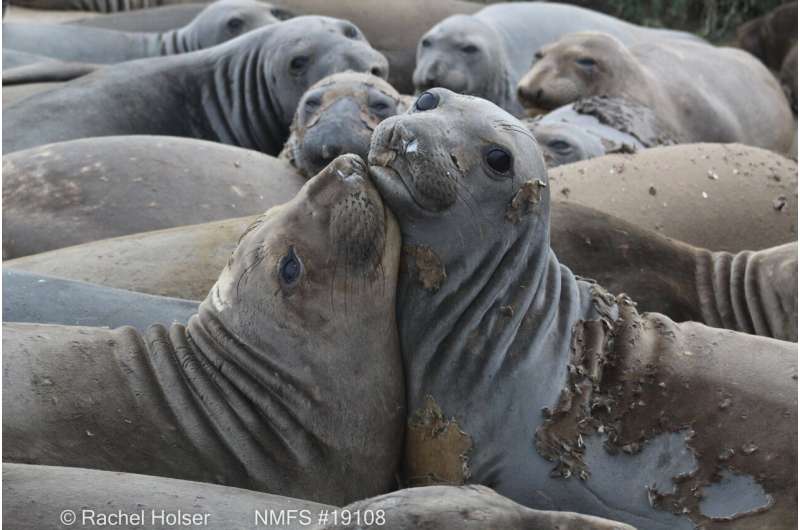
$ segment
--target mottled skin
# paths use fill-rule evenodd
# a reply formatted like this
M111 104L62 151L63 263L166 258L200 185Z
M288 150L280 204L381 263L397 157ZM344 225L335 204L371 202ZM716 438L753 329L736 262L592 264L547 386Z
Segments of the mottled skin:
M394 309L400 238L397 226L366 177L366 167L358 157L344 155L307 183L292 201L268 211L246 230L213 288L187 326L151 326L143 336L127 326L113 330L34 324L5 324L4 335L3 461L96 468L212 482L336 504L342 504L391 490L401 448L404 411L403 374L399 358Z
M373 130L381 120L405 110L406 103L399 93L385 80L369 74L346 72L329 76L314 85L302 96L290 130L290 136L280 156L285 158L305 177L313 176L340 154L351 153L366 158Z
M2 285L3 293L3 322L22 322L115 328L127 325L135 327L142 334L154 322L169 324L176 321L185 325L191 316L196 313L199 305L197 301L155 296L81 282L8 269L4 269Z
M779 70L790 49L797 42L798 34L798 2L786 2L765 15L748 21L737 29L737 42L738 46L759 58L765 65L774 70Z
M520 505L482 486L430 486L400 490L374 498L356 502L343 508L353 513L382 510L385 514L385 521L381 524L331 524L324 526L322 530L413 530L421 528L448 530L483 530L487 529L532 530L635 530L631 526L599 518L574 513L533 510Z
M108 64L149 57L186 53L214 46L243 35L248 32L280 21L272 13L273 6L253 0L217 0L209 5L188 24L181 28L160 33L126 32L95 28L79 27L68 25L9 23L3 24L3 47L67 61Z
M494 3L471 15L454 15L437 24L421 37L417 49L417 64L414 74L414 85L417 91L439 86L461 93L478 96L492 101L513 114L521 115L523 111L516 97L516 84L530 67L532 57L540 48L571 32L586 30L605 31L628 43L666 36L688 39L697 39L687 33L644 28L598 12L565 4L537 2Z
M96 514L138 514L144 511L146 524L119 524L112 527L123 530L169 530L177 525L161 524L159 519L152 525L151 512L160 515L162 510L171 513L210 515L193 528L211 527L217 530L236 530L252 527L255 512L273 511L308 510L314 521L321 510L331 510L335 508L309 501L210 484L128 473L111 472L78 468L3 463L3 521L6 526L18 530L61 530L65 527L59 521L59 515L66 509L75 511L79 518L76 527L82 527L81 510L91 510ZM309 527L296 520L279 524L260 524L259 528L300 530ZM86 526L92 526L88 520Z
M193 139L156 136L112 136L76 140L37 147L7 155L3 158L3 220L5 228L3 246L6 258L17 257L107 238L258 213L292 198L306 180L285 162L250 150Z
M129 134L147 134L192 137L240 146L275 155L282 149L299 99L309 86L330 74L346 70L367 71L384 78L387 73L386 59L371 47L357 28L347 21L323 17L298 17L250 32L224 44L194 53L138 60L111 66L69 83L60 89L38 94L7 107L2 115L4 128L15 132L3 138L4 153L53 142L87 137Z
M488 102L436 88L419 97L413 111L384 120L376 129L369 155L371 177L401 225L404 253L398 287L398 326L406 373L409 414L403 474L409 484L469 482L486 485L517 502L536 509L573 511L617 520L647 529L734 528L793 528L796 524L797 344L710 328L694 323L678 324L657 313L638 315L631 301L581 280L560 263L550 247L548 176L534 139L517 119ZM729 522L712 520L693 492L718 500L713 484L727 470L738 470L743 479L728 487L722 516L732 516ZM735 453L717 458L731 446Z
M675 39L653 40L627 45L612 35L595 32L583 32L567 35L540 50L532 68L518 83L518 94L524 107L551 110L585 97L603 95L627 98L652 109L656 117L685 142L738 142L786 153L791 148L795 127L791 111L779 84L771 72L749 54L740 50Z

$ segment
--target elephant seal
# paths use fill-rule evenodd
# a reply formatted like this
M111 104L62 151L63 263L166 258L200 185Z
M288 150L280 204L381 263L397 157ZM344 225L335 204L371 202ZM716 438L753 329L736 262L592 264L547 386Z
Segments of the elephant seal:
M690 39L696 38L686 33L644 28L595 11L565 4L537 2L494 3L471 15L454 15L437 24L421 37L417 49L417 65L413 75L415 90L421 91L431 87L443 87L462 93L481 97L492 101L513 114L522 115L523 110L516 98L516 84L530 67L532 57L537 50L569 33L588 29L607 32L627 43L667 36Z
M106 29L118 31L139 32L163 32L176 29L191 22L208 4L203 2L164 5L133 10L103 13L93 13L89 16L67 21L66 24ZM295 15L279 7L274 7L271 13L274 17L280 20L291 18Z
M797 240L797 162L767 150L735 144L690 144L659 147L640 151L635 154L615 154L549 169L551 196L557 200L570 200L602 211L637 225L702 248L720 251L758 250Z
M792 46L797 43L798 33L798 2L788 2L782 4L763 16L750 20L739 27L736 32L737 45L760 59L767 66L773 70L779 70Z
M306 181L286 162L254 151L193 139L149 136L113 136L69 141L32 148L6 155L3 160L3 220L5 227L3 246L6 258L18 257L72 245L129 234L223 219L249 214L256 214L292 198Z
M332 75L316 83L301 98L290 129L290 135L280 156L285 159L303 175L309 178L317 173L340 154L347 153L357 154L363 158L367 156L372 133L376 125L382 120L405 110L406 103L402 96L385 80L369 74L346 72Z
M197 312L199 302L195 301L155 296L95 285L89 283L46 276L8 269L3 269L3 322L21 322L114 328L130 325L143 334L153 322L171 323L175 321L186 324L191 316Z
M682 243L587 207L569 202L555 202L552 206L552 246L563 263L583 277L595 279L613 292L625 292L636 299L640 310L664 313L677 321L698 321L708 325L788 340L796 340L797 295L794 287L797 276L796 244L788 244L756 252L713 252ZM252 216L128 236L70 247L4 262L7 268L65 277L138 292L193 299L202 298L212 286L235 245L236 236L254 221Z
M568 512L540 511L524 507L482 486L430 486L405 489L354 503L343 508L341 513L383 513L383 520L370 524L349 523L327 525L321 530L409 530L421 528L433 528L445 530L479 530L499 528L510 530L634 530L632 526L595 517Z
M3 23L3 48L16 50L66 61L102 64L110 64L142 58L186 53L212 47L259 28L280 21L272 15L272 5L252 0L217 0L208 5L187 26L161 33L126 32L61 24L39 24Z
M4 88L21 85L39 83L63 83L89 74L98 70L101 66L89 63L68 62L44 58L44 60L3 70L2 84ZM16 52L5 50L4 55L4 61L7 53L17 56Z
M797 45L795 45L787 54L780 71L779 78L789 101L792 109L797 115L798 97L798 79L797 74L798 64Z
M549 243L549 190L544 162L532 136L517 119L487 101L434 88L420 95L410 113L388 118L375 130L369 155L370 175L403 231L403 262L398 284L397 317L406 376L409 407L403 477L408 485L478 483L531 508L576 511L651 529L736 528L792 528L796 525L797 389L797 344L688 323L677 324L659 313L637 314L635 303L623 295L616 298L597 285L579 279L558 260Z
M57 82L47 82L43 83L34 83L2 87L2 104L4 108L8 105L26 98L34 94L63 86L63 83Z
M567 35L537 52L537 59L532 68L518 83L518 95L524 106L552 110L587 96L606 95L627 98L652 109L658 119L679 135L686 142L738 142L786 153L791 147L795 131L793 116L780 86L772 74L763 65L748 54L740 50L675 39L642 42L627 46L612 35L595 32L584 32Z
M394 311L401 234L367 177L365 164L357 156L342 156L304 186L294 199L267 212L248 227L216 283L187 325L151 326L143 337L130 327L111 329L11 323L4 326L3 461L82 467L149 474L231 485L341 505L391 489L402 444L404 397Z
M657 118L651 109L635 102L623 98L597 96L582 99L535 118L522 120L534 135L541 148L548 168L613 153L632 153L645 148L680 143L679 137Z
M54 142L86 137L131 134L147 134L190 137L240 146L276 155L283 146L299 99L307 88L323 77L344 70L368 71L380 77L387 76L387 60L371 47L356 27L347 21L323 17L298 17L250 32L224 44L189 54L145 59L107 67L98 72L73 81L60 89L37 94L9 106L3 114L3 126L14 134L5 135L3 147L5 153Z
M309 501L216 485L152 476L77 468L3 463L3 521L6 527L18 530L62 530L66 525L60 519L65 509L76 515L75 526L85 528L94 526L127 530L166 530L182 527L198 528L209 527L218 530L236 530L253 527L256 514L260 516L258 527L273 530L283 529L300 530L308 527L308 519L316 522L320 511L330 511L336 508ZM284 511L283 520L269 522L269 511L279 515ZM286 517L293 509L296 517L292 521ZM309 518L299 520L301 514Z

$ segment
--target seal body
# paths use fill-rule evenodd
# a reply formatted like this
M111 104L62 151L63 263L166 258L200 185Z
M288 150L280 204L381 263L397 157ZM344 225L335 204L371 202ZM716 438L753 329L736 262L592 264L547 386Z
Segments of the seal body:
M518 95L525 107L551 110L588 96L606 95L626 98L650 108L658 119L678 135L683 142L737 142L787 153L791 147L795 128L792 114L778 82L768 69L749 54L740 50L677 39L653 40L627 44L611 35L597 32L585 32L567 35L543 48L533 66L518 83Z
M9 106L4 114L4 126L15 133L4 138L4 153L48 143L85 137L131 134L149 134L190 137L211 140L275 154L279 152L285 140L298 100L307 87L327 75L344 70L369 71L384 78L387 72L386 59L370 47L357 28L347 21L321 17L299 17L253 31L222 45L193 53L139 60L111 66L68 84L60 89L37 95ZM241 91L244 85L251 86L253 90ZM326 49L326 54L313 53Z
M765 15L748 21L737 29L736 34L738 46L756 56L767 66L773 70L779 70L792 47L797 42L798 28L797 24L798 10L798 2L786 2Z
M400 248L398 227L367 180L363 162L355 156L340 157L314 179L290 202L267 212L248 227L213 288L187 325L151 326L143 336L130 327L106 329L35 324L6 324L3 335L6 398L4 402L4 461L70 466L132 472L219 483L342 504L391 489L401 449L404 408L403 378L396 331L394 289ZM339 477L343 480L320 481L319 476Z
M429 30L419 42L417 50L417 66L414 72L414 86L418 91L437 86L488 99L516 115L521 115L523 111L516 97L516 85L529 68L536 52L544 46L571 32L590 30L607 32L627 43L668 36L674 38L697 39L685 33L643 28L595 11L565 4L534 2L495 3L471 15L455 15L447 18Z
M273 6L250 0L219 0L208 5L186 26L161 33L127 32L99 28L77 27L66 24L5 23L3 27L3 48L17 50L67 61L108 64L142 58L190 52L214 46L258 28L279 21L272 13Z
M25 322L113 328L127 325L134 326L141 334L154 322L179 322L184 324L197 312L198 302L194 301L148 295L81 282L39 275L13 270L3 270L3 322Z
M552 196L556 201L567 200L597 209L641 227L702 248L728 251L757 250L797 240L796 204L797 166L795 161L769 151L742 145L692 144L659 147L640 151L635 154L615 154L549 169Z
M419 97L412 112L384 120L376 130L370 150L370 171L380 192L395 213L404 236L404 262L398 288L398 322L408 384L409 416L404 464L406 484L480 483L530 508L577 511L651 529L793 527L796 523L796 397L797 344L716 329L693 323L676 324L661 314L638 316L633 303L580 279L560 263L549 245L549 189L544 163L533 139L520 122L490 103L434 88ZM444 136L433 133L447 125L460 133ZM415 141L416 151L403 148Z
M292 198L305 182L287 163L253 151L192 139L148 136L114 136L77 140L42 146L7 155L4 159L4 250L7 258L31 254L71 245L140 232L193 224L258 213Z
M256 513L265 517L259 521L269 521L268 511L278 513L294 510L307 510L310 518L316 521L320 510L331 510L335 508L309 501L210 484L143 475L67 467L3 463L3 507L5 524L19 530L56 530L64 527L59 522L59 515L66 509L76 514L76 524L100 524L104 515L111 515L114 527L129 530L145 527L153 529L165 530L176 525L211 526L220 530L231 530L252 526ZM263 522L260 526L272 530L283 528L298 530L306 526L299 519L295 521L285 519L279 524ZM112 518L122 513L127 517Z

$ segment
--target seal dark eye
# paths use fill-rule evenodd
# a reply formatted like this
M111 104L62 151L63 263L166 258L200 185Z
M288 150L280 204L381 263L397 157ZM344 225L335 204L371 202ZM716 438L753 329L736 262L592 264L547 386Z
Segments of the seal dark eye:
M344 35L348 38L352 39L356 39L358 36L358 32L355 27L351 26L346 26L344 29Z
M570 144L565 141L561 140L555 140L548 142L547 146L552 149L556 151L563 152L571 150Z
M591 68L595 66L597 64L595 60L591 58L587 57L583 57L576 59L575 63L584 68Z
M321 105L321 100L317 97L308 97L305 102L306 109L313 110L317 108Z
M297 74L301 73L308 65L310 61L310 58L306 56L299 56L292 59L290 63L290 69L292 73Z
M289 252L279 261L278 270L279 278L282 284L287 287L293 287L298 283L303 272L303 266L293 247L289 247Z
M237 17L230 18L227 23L227 26L230 31L236 31L240 30L243 26L244 22L241 18Z
M431 43L429 39L423 39L421 42L422 47L427 48L431 46Z
M539 60L543 58L544 56L543 52L541 51L536 51L534 55L534 60Z
M391 107L385 102L381 101L377 101L370 104L370 108L375 112L380 113L386 112Z
M270 12L276 19L281 20L287 20L294 17L293 13L287 10L279 8L273 8Z
M463 47L461 49L462 52L468 54L473 54L478 52L479 50L477 46L473 45L470 44Z
M487 153L485 157L486 161L490 168L499 173L506 173L511 169L512 163L511 155L505 150L500 148L492 148Z
M425 111L433 109L437 107L439 102L439 99L437 95L431 92L425 92L419 96L415 104L415 108L420 111Z

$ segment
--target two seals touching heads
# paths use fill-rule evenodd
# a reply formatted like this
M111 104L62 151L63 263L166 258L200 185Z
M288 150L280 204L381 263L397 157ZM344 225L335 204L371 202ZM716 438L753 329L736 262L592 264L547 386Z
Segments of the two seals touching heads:
M395 319L395 293L400 247L399 229L367 177L365 163L353 155L344 155L309 181L291 201L268 211L247 229L216 283L187 325L151 326L143 337L130 327L111 329L9 323L4 330L4 461L107 469L220 483L340 505L391 490L399 459L405 413L404 384Z
M346 153L357 154L363 158L367 157L372 134L376 126L384 119L404 111L407 104L407 97L402 96L385 80L370 74L351 72L345 72L332 75L318 82L306 91L299 103L290 130L290 135L281 154L281 158L285 158L306 178L312 177L339 155Z
M572 510L652 529L796 527L796 472L779 461L797 459L797 344L688 323L676 323L657 313L639 315L629 297L614 297L597 284L581 280L559 262L549 243L550 199L546 168L534 139L519 121L490 102L435 88L422 94L408 113L384 120L375 131L369 157L371 176L397 218L404 238L397 313L409 404L403 475L408 484L480 483L517 502L536 509Z
M517 88L519 99L526 108L551 110L589 96L609 96L625 98L650 108L655 114L655 118L683 142L737 142L786 153L791 147L795 129L792 113L780 85L767 68L749 54L740 50L675 39L666 39L627 45L612 35L598 32L582 32L567 35L539 50L532 68L520 81Z

